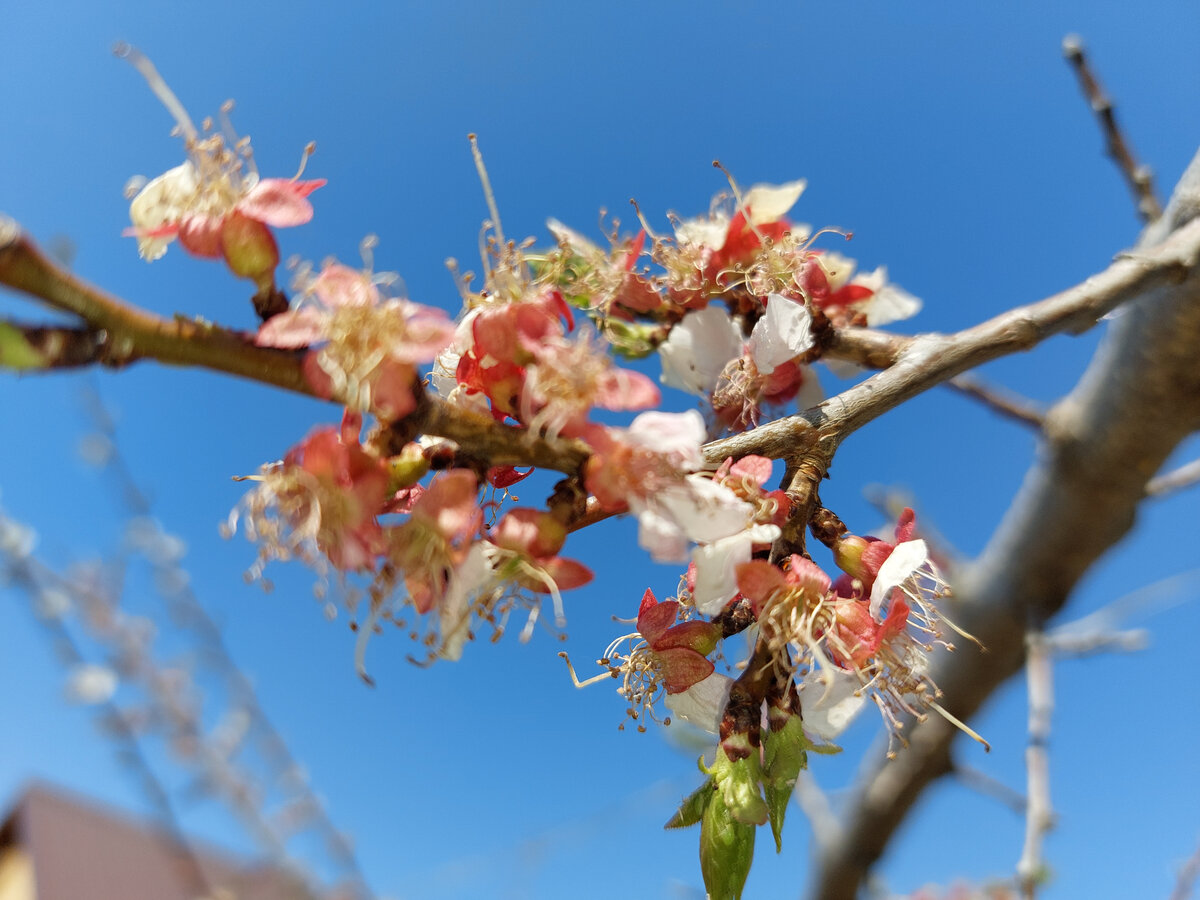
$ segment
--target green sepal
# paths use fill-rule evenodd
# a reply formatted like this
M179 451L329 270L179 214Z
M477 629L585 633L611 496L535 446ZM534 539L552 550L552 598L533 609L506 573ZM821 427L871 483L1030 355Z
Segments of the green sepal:
M19 371L24 370L45 368L47 364L46 358L31 345L26 336L21 330L5 322L0 322L0 367Z
M762 771L757 747L750 747L749 755L730 761L723 744L718 750L713 767L708 771L712 776L732 817L741 823L749 825L760 825L768 822L768 810L761 793ZM739 735L726 740L739 742L745 738Z
M646 357L653 353L664 340L666 330L662 325L631 322L613 318L602 321L598 319L597 325L617 356L627 359L638 359Z
M775 841L777 853L782 849L781 836L787 809L799 773L807 767L807 751L811 744L805 735L801 718L797 715L788 715L782 728L778 730L767 730L764 739L764 770L763 787L772 831Z
M752 864L756 827L737 821L719 792L715 791L705 809L701 825L700 852L701 871L709 900L740 900Z
M696 790L681 802L680 806L671 818L663 827L667 829L687 828L700 822L709 803L716 792L715 779L709 778Z

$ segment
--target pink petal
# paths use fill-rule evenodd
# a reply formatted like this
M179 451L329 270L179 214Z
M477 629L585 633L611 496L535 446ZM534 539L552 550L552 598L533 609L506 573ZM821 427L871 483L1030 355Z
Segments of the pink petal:
M312 288L321 302L330 307L372 305L378 301L378 292L370 279L363 272L338 263L331 263L326 266L312 284Z
M237 205L238 210L249 217L275 227L289 227L305 224L313 218L313 207L306 198L314 190L325 184L324 180L301 182L286 179L270 178L261 180Z
M633 410L657 406L661 399L660 391L648 376L632 370L616 368L609 371L600 380L594 405L611 410Z
M285 348L299 348L322 342L325 338L325 330L328 320L328 314L309 306L276 314L259 328L255 341L259 346L269 346Z
M182 247L194 256L213 259L220 258L223 254L221 235L223 219L202 215L195 215L187 218L180 223L178 235Z
M751 601L756 611L760 610L773 593L787 586L786 578L780 570L765 560L751 560L736 567L737 584L740 592Z
M763 456L751 455L738 460L730 467L729 474L739 479L749 477L761 486L772 476L773 461Z
M373 411L388 419L396 420L408 415L416 409L417 403L413 391L413 383L416 372L410 364L384 360L375 371L371 392L371 406Z
M590 569L576 560L560 557L554 557L544 563L544 568L559 590L569 590L590 583L595 577ZM545 593L549 592L547 585L534 579L529 585L533 590Z

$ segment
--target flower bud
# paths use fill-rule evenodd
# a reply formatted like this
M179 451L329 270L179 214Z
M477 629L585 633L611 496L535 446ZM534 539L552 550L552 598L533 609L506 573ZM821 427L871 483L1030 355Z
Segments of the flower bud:
M870 542L865 538L855 535L844 535L838 540L833 549L835 562L843 571L855 578L863 579L866 573L862 563L862 554Z
M226 216L221 232L221 246L227 265L236 275L253 280L261 292L270 291L274 284L274 271L279 262L279 251L273 235L268 226L235 210Z
M418 444L410 442L403 447L399 454L391 457L387 460L389 479L389 491L393 493L416 483L429 471L429 463Z
M740 900L753 859L756 826L738 822L718 791L708 803L704 811L701 827L700 854L701 869L707 895L710 900Z

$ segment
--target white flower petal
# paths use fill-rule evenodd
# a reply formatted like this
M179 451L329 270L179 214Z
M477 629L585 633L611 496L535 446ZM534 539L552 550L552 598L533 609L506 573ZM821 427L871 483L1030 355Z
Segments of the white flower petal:
M867 698L861 692L861 685L855 676L848 672L836 674L821 670L815 670L803 679L801 699L803 722L806 731L825 740L832 740L845 730L864 706Z
M135 229L154 229L166 224L180 221L189 210L198 187L196 172L191 162L186 162L149 181L132 200L130 208L131 221ZM154 261L163 255L172 238L138 237L138 253L148 261Z
M806 188L807 183L804 178L780 185L760 184L752 186L743 196L743 205L749 209L749 223L753 225L777 221L786 215Z
M923 540L913 540L896 545L892 552L880 567L872 588L870 600L870 615L878 621L881 606L893 589L901 584L923 567L927 563L929 556L926 544Z
M565 243L578 253L584 255L604 254L599 247L583 235L556 219L552 217L547 219L546 224L548 229L560 244Z
M107 702L115 693L118 686L118 676L114 670L105 666L95 664L81 663L72 668L67 678L66 689L67 697L73 702L91 705Z
M696 245L718 250L723 247L729 225L729 218L723 214L710 217L694 218L679 222L675 229L676 240L681 245Z
M730 536L696 548L693 552L692 558L696 565L696 574L693 600L697 609L704 615L711 616L720 612L728 601L737 594L736 566L751 559L753 545L774 541L781 533L777 525L758 525Z
M714 672L687 690L676 694L667 694L664 701L674 716L708 732L715 734L719 732L720 725L733 681L730 677Z
M491 578L493 570L491 562L482 543L474 543L464 560L451 574L445 595L442 600L439 611L441 643L437 654L443 659L456 660L462 657L462 649L468 636L471 617L469 600L471 596Z
M725 365L742 353L743 340L738 325L722 306L710 306L701 310L689 313L671 331L667 340L659 349L662 366L661 383L705 397L712 392Z
M670 413L653 411L642 413L635 418L629 427L626 438L630 444L664 454L672 454L679 457L681 465L690 470L698 469L704 464L700 449L707 435L703 417L697 410L690 410L683 413Z
M671 520L650 507L637 508L641 505L631 500L631 507L638 516L639 529L638 538L639 546L648 551L655 562L681 562L687 559L688 539L681 529Z
M810 314L803 305L779 294L770 294L768 300L766 312L754 326L749 343L750 353L760 373L769 375L779 366L810 349L813 343Z
M867 301L865 310L868 326L875 327L910 318L922 309L922 301L893 283L887 283Z
M749 527L753 519L753 507L735 494L732 490L709 479L699 476L689 476L683 485L674 486L657 494L652 501L657 510L676 524L691 540L706 543L735 534Z

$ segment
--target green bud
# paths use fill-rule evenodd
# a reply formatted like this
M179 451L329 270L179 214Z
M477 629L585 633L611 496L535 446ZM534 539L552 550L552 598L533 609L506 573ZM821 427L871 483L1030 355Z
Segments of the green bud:
M389 478L388 490L393 492L412 485L419 481L429 470L429 462L425 457L419 445L414 443L407 443L398 454L387 459Z
M810 744L804 733L801 716L785 714L786 718L782 728L768 730L764 738L764 773L763 784L768 813L777 851L781 851L781 836L787 808L799 773L807 767L807 751ZM773 717L777 710L772 710Z
M254 281L261 292L268 292L274 287L274 272L279 262L279 252L274 236L268 226L235 210L226 216L221 229L222 250L228 267L237 275Z
M737 821L719 793L714 793L704 812L701 828L700 849L701 871L709 900L740 900L752 864L756 826Z
M601 323L603 334L610 343L615 354L626 359L634 359L643 358L654 352L664 339L664 328L658 325L629 322L616 319L609 319Z
M668 829L689 827L700 822L707 807L716 790L714 779L710 778L695 791L682 801L679 808L664 827Z
M726 753L726 744L744 741L745 735L735 735L725 740L719 749L713 767L709 772L713 777L725 805L734 819L744 824L755 825L765 824L768 820L768 810L761 794L760 784L762 773L757 747L750 747L749 754L732 761Z
M45 368L47 364L46 358L32 346L23 332L7 323L0 322L0 367L19 371L24 370Z
M843 535L837 542L833 549L835 563L843 571L855 578L862 578L864 574L861 561L863 552L869 543L865 538L855 535Z

